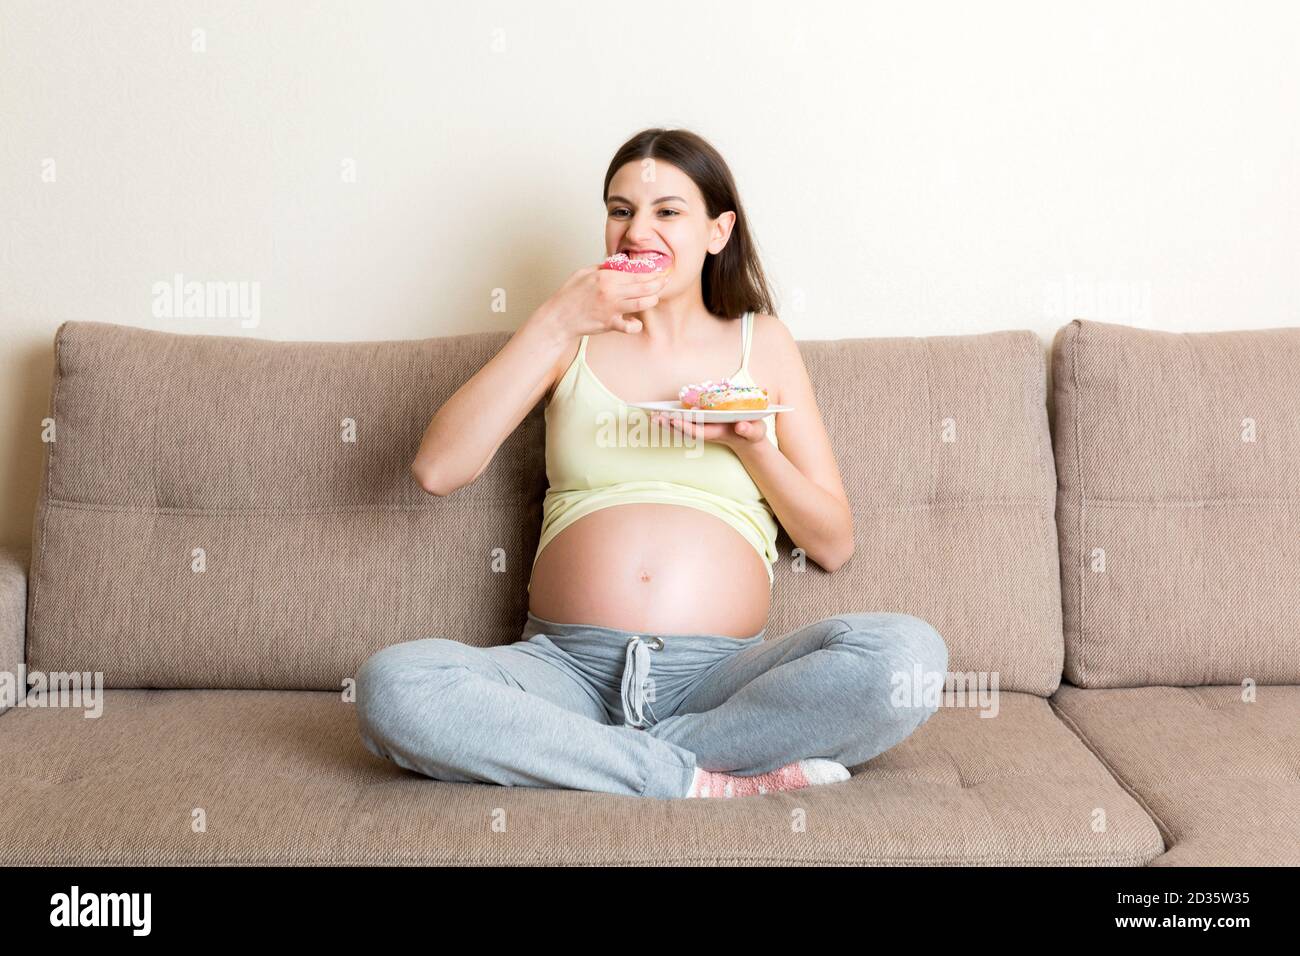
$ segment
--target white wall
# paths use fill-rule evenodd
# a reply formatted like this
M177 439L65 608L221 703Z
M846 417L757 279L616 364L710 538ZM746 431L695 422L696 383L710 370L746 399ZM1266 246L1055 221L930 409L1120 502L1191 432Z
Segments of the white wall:
M25 544L30 535L56 326L65 319L99 320L167 330L302 339L414 338L517 326L573 269L603 254L602 174L614 149L646 125L686 126L714 141L733 167L785 319L799 338L948 334L1030 327L1045 340L1073 316L1184 331L1300 325L1300 194L1297 177L1300 5L1289 3L833 3L657 2L653 4L337 2L76 2L3 0L0 28L0 542ZM152 313L154 282L184 278L257 283L261 320L245 329L237 318L159 318ZM509 311L490 311L494 288L507 290Z

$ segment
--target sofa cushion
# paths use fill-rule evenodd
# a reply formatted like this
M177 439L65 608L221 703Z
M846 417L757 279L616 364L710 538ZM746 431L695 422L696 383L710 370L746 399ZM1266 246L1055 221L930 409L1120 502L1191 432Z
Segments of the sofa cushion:
M1054 438L1060 489L1058 503L1067 678L1072 685L1092 688L1241 683L1246 677L1262 684L1300 684L1300 441L1300 328L1179 334L1076 319L1057 333L1053 352Z
M929 621L949 643L950 670L998 672L1001 689L1048 695L1059 685L1064 651L1060 615L1060 581L1055 523L1056 480L1045 399L1046 366L1042 342L1031 331L1004 331L973 335L812 341L799 343L837 459L854 516L856 553L842 568L828 575L809 560L801 573L791 559L794 545L782 529L769 633L780 635L822 617L848 610L890 610L915 614Z
M101 715L88 720L80 709L19 707L0 716L0 865L455 863L780 864L796 863L1142 865L1164 850L1156 826L1038 695L1001 693L996 711L944 706L904 742L856 768L850 781L790 792L726 800L663 800L582 791L438 782L372 755L359 740L354 706L332 693L237 690L108 690Z
M505 344L506 333L480 333L414 342L281 342L238 337L172 334L105 323L66 322L57 331L52 413L57 428L37 512L29 667L102 672L109 687L191 687L338 688L369 654L390 643L444 634L481 647L518 639L526 613L526 574L539 534L545 479L541 405L514 431L480 479L447 499L430 496L416 483L409 466L431 413ZM197 548L205 570L194 571Z
M108 687L338 688L374 650L399 641L438 635L483 647L518 640L525 620L528 572L540 530L545 485L543 404L531 411L478 480L442 499L425 494L408 470L430 415L509 340L506 332L389 342L288 342L213 335L182 335L104 323L66 322L57 331L52 413L56 426L37 514L29 666L103 673ZM844 610L897 610L924 616L946 637L953 670L999 672L1000 688L1048 695L1059 683L1062 655L1054 477L1046 419L1043 351L1034 332L1021 331L927 338L851 339L800 343L855 513L856 556L834 574L792 559L792 542L782 530L768 633L780 635Z
M1051 705L1133 793L1159 825L1168 850L1151 865L1186 866L1300 866L1300 686L1255 686L1253 700L1245 700L1241 685L1087 690L1064 683L1051 700Z

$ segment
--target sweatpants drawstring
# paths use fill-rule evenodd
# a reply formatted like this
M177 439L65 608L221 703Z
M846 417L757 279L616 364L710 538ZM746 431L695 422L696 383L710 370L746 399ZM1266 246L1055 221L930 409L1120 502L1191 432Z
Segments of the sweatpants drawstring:
M626 726L642 729L647 725L644 716L648 703L648 689L650 685L650 649L661 650L664 645L660 638L653 637L646 641L639 636L633 636L627 643L621 686L621 694ZM649 708L651 717L655 719L653 709Z

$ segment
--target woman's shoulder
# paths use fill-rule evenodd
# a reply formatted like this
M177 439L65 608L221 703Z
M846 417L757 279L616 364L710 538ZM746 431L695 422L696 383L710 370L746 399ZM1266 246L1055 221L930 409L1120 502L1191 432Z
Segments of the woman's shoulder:
M783 381L787 381L792 362L802 362L796 341L787 325L777 316L764 313L753 313L751 329L752 338L750 360L751 378L760 375L773 385L768 386L769 392L777 394L776 403L781 404L780 394Z
M755 343L765 339L771 347L788 348L794 341L792 333L783 321L776 315L755 312L751 314L751 330Z

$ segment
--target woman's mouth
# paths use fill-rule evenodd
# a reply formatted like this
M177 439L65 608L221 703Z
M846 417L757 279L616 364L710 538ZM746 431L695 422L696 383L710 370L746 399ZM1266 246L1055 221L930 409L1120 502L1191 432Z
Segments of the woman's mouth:
M606 258L600 267L626 272L646 273L651 272L666 272L672 268L672 258L666 254L656 251L637 251L622 250Z
M671 260L671 256L664 252L654 249L647 249L641 250L624 248L626 249L619 250L631 259L642 259L647 260L662 259L666 262Z

